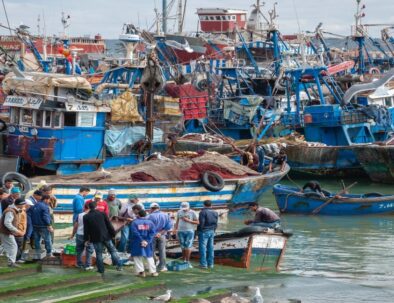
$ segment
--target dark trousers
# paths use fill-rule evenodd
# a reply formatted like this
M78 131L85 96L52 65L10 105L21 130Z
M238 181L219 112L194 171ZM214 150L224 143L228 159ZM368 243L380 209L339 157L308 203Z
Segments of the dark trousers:
M159 263L157 267L159 271L166 267L166 236L162 234L160 238L154 237L153 240L153 249L154 251L158 251L159 259Z
M24 238L23 236L21 237L15 237L15 238L18 248L16 259L16 260L20 260L22 255L23 250L23 246Z
M117 266L121 266L119 257L117 253L116 249L111 239L106 241L93 243L94 248L96 253L96 265L99 273L104 273L104 265L102 255L104 247L106 247L111 256L112 262L112 264Z

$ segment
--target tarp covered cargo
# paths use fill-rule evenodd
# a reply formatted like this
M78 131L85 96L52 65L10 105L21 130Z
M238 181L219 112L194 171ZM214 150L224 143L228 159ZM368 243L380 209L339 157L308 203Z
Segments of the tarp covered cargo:
M111 122L130 122L134 123L144 121L138 111L138 103L137 96L133 94L129 91L125 91L125 92L115 99L111 101Z
M32 94L36 93L45 95L50 93L50 89L55 88L53 87L75 89L91 91L92 89L91 85L84 77L78 76L73 76L60 74L56 74L36 72L24 72L25 78L19 77L12 73L7 74L2 83L4 92L8 94L12 90L21 93Z
M258 106L262 103L263 99L258 96L245 96L241 101L237 101L227 100L224 101L224 118L238 125L244 125L251 122L256 112Z

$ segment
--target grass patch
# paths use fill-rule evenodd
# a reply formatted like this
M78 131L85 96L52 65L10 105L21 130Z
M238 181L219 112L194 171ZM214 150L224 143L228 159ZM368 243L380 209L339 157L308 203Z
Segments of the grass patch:
M197 299L208 299L210 298L224 295L228 293L228 289L220 289L216 290L204 293L194 296L190 296L179 299L174 301L173 299L171 302L178 303L188 303L192 300Z

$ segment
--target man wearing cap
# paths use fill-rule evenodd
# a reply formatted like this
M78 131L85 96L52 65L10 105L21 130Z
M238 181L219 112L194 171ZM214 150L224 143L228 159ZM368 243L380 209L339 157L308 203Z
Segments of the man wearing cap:
M41 254L41 238L43 238L45 245L46 253L47 257L52 257L52 246L51 233L55 230L53 230L51 217L49 204L50 204L50 195L43 195L42 200L37 203L32 209L31 214L36 253L39 258Z
M73 224L77 219L78 215L81 213L83 213L85 202L85 197L89 194L90 190L88 187L81 187L79 190L79 192L74 198L72 202L73 210Z
M121 201L117 198L116 197L116 192L114 189L110 189L108 192L106 200L109 210L109 217L111 218L119 215L120 210L122 206L122 205Z
M93 199L87 200L85 204L86 204L86 207L88 207L88 204L94 201L95 203L96 201L96 210L105 214L108 216L109 216L109 208L107 202L102 199L103 198L103 194L100 192L96 192L94 195Z
M35 190L31 196L25 200L26 202L27 227L26 232L27 233L25 233L23 246L25 250L25 248L28 241L30 242L30 246L34 249L33 231L33 228L31 216L32 210L32 206L36 205L38 202L42 200L43 193L39 190Z
M151 212L148 218L150 220L154 223L156 233L153 239L153 251L158 250L159 258L158 271L167 271L166 264L166 240L168 232L172 229L173 225L169 215L161 211L160 212L160 207L158 203L151 203L150 208Z
M133 206L138 205L140 205L143 210L144 208L143 203L139 202L138 197L134 194L130 194L127 203L124 203L119 213L119 217L124 218L131 222L136 218L136 216L133 211ZM130 227L126 225L122 228L121 233L121 238L119 243L118 250L120 252L125 252L128 247L129 247L128 243L129 239L129 233Z
M191 268L190 260L191 250L193 243L195 231L196 227L199 223L197 215L194 211L190 209L190 206L188 202L182 202L180 208L180 209L177 213L177 217L176 222L174 228L174 233L177 234L182 251L182 255L184 262L189 263L189 267Z
M18 229L20 218L20 214L23 208L26 203L23 199L16 199L13 204L12 204L4 210L3 214L0 220L0 238L5 252L8 260L8 266L13 267L19 267L16 263L16 258L18 251L18 246L15 237L23 237L24 232Z
M18 187L12 187L10 191L10 195L5 199L4 198L1 202L1 206L2 214L8 206L13 204L16 199L20 198L21 192L20 188Z

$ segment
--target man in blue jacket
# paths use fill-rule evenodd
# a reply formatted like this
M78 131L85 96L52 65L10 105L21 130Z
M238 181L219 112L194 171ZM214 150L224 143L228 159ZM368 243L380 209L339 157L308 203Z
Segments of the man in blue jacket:
M199 224L197 228L199 241L200 267L204 269L213 268L214 260L214 236L218 221L218 213L212 209L212 202L208 200L204 202L204 208L200 211L199 216Z
M168 214L160 211L160 206L156 203L152 203L150 206L151 212L148 218L150 220L154 223L156 232L157 232L153 240L153 251L158 250L159 256L159 263L157 267L158 271L162 272L167 271L166 264L166 241L168 232L172 229L173 224Z
M85 197L89 194L90 190L88 187L81 187L78 194L75 196L72 202L73 210L73 224L77 219L79 214L84 212Z
M36 254L38 258L40 258L41 252L41 238L43 238L45 244L46 254L47 258L52 256L52 246L51 233L53 232L51 216L49 206L50 201L51 197L48 195L43 195L42 200L37 202L32 208L31 213L31 217L33 228L33 232L35 244Z

